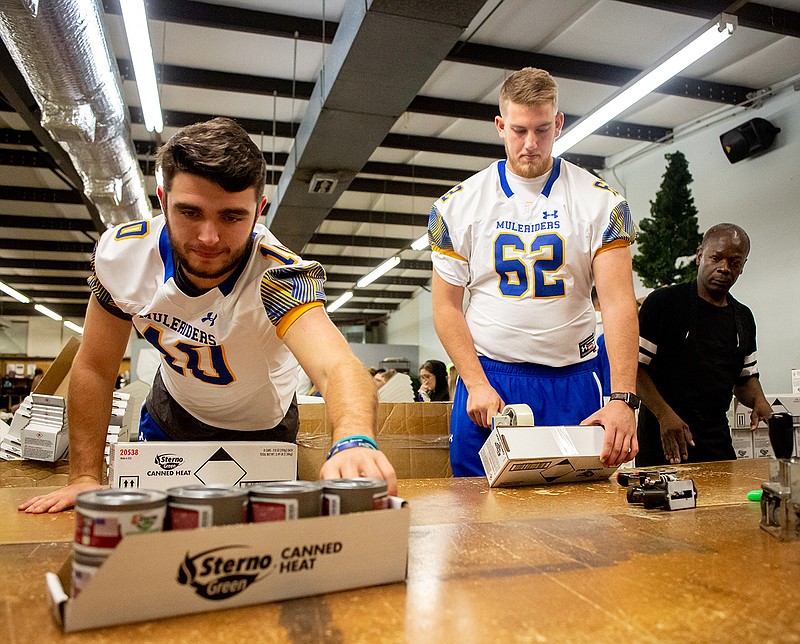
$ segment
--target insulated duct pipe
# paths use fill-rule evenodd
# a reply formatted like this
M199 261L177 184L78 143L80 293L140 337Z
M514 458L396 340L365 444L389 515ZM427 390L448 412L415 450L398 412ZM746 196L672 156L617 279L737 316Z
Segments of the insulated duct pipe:
M102 8L98 0L0 0L0 35L40 107L42 125L67 152L83 182L85 195L95 204L105 226L151 216L150 204L131 137L127 111L122 99L119 75L105 36Z

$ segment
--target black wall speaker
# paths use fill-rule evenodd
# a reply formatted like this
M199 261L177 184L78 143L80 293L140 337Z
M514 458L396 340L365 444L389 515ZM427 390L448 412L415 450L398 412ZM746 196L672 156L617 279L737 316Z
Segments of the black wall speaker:
M729 161L734 163L768 149L773 143L775 136L781 130L762 118L755 118L721 135L720 140L722 147Z

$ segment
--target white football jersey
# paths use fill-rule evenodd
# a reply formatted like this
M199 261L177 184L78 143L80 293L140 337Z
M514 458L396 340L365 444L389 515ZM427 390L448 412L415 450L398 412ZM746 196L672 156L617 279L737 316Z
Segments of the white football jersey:
M595 315L591 301L593 279L592 260L598 252L633 243L637 233L625 198L602 181L588 172L557 157L542 189L534 194L515 193L509 183L524 181L507 173L505 161L499 161L458 185L436 201L430 213L429 231L434 269L448 283L466 288L470 298L465 314L478 354L501 362L532 363L556 367L576 364L596 356Z
M181 406L200 421L219 428L238 430L267 429L279 424L288 409L297 385L297 361L280 338L293 321L310 307L323 305L325 273L317 262L305 261L286 248L262 225L256 225L249 261L222 284L197 297L188 296L177 287L174 274L175 268L163 214L151 220L125 223L105 232L96 246L90 283L94 294L105 309L132 317L136 328L161 354L161 375L168 391Z

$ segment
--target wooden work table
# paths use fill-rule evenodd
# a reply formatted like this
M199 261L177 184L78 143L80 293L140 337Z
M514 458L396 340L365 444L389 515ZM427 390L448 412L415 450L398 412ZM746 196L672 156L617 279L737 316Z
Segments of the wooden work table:
M697 509L671 512L647 509L626 503L625 489L610 481L537 488L489 489L484 479L402 480L399 492L412 506L408 582L63 636L51 618L45 593L44 572L57 569L69 554L73 523L73 512L52 516L28 516L15 511L16 502L43 489L0 488L0 573L3 583L0 641L14 643L63 641L90 642L389 642L655 642L800 642L800 542L782 543L759 528L760 508L745 496L767 478L767 461L759 459L679 467L680 478L693 478L699 492ZM125 602L123 589L108 601Z

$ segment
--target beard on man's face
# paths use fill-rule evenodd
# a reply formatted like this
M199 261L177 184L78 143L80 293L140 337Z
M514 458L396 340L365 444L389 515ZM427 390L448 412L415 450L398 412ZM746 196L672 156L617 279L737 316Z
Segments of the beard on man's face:
M252 235L248 235L248 242L238 249L226 249L227 259L224 263L213 268L205 268L192 261L191 257L184 250L174 236L167 216L166 224L169 242L175 260L185 274L202 279L216 279L224 276L236 268L244 256L249 253L252 246ZM192 250L192 244L184 244L188 251Z

